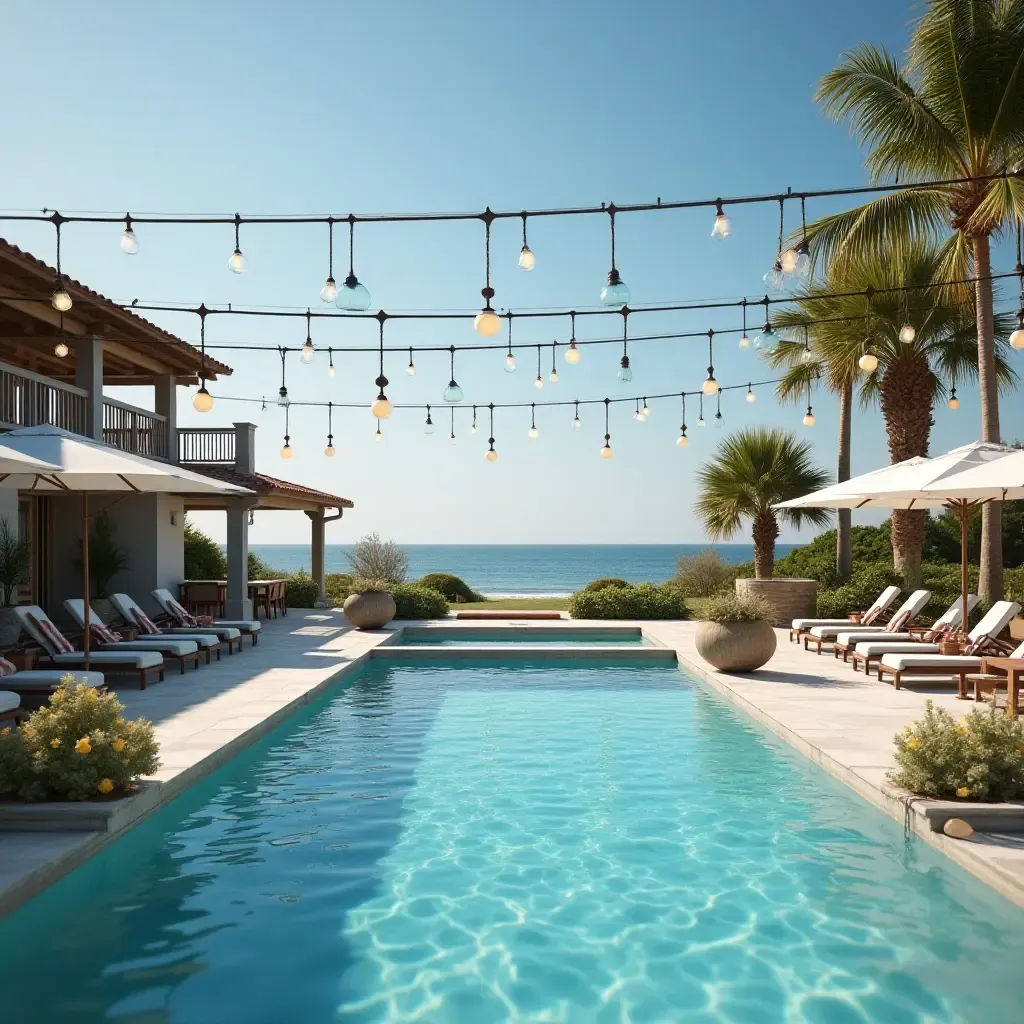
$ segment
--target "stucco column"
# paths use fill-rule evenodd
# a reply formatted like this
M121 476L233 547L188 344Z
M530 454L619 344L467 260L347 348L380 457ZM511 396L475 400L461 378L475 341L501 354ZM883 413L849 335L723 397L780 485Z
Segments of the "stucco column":
M75 385L88 393L85 430L86 436L98 440L103 441L103 339L95 337L77 337L75 341L76 360Z
M256 425L248 422L237 422L233 424L235 433L235 468L237 472L250 476L255 475L255 435Z
M252 603L248 596L248 520L251 503L248 498L229 499L227 510L227 591L226 618L248 620L253 618L253 610Z
M326 597L325 580L324 539L325 535L323 507L313 511L305 511L311 522L311 575L318 588L318 597L315 603L315 607L326 608L329 604Z
M174 464L178 463L178 451L176 417L176 378L172 375L161 375L154 378L153 382L154 390L154 408L156 413L165 418L166 451L158 452Z

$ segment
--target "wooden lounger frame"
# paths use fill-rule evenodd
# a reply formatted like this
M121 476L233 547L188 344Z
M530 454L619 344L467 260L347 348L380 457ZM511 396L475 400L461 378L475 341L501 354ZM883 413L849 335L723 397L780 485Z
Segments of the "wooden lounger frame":
M924 675L946 677L956 677L958 681L958 699L967 699L967 691L966 682L967 676L978 673L979 668L965 667L953 667L937 665L929 666L918 666L902 670L898 670L885 665L879 661L877 668L877 678L881 683L884 675L892 675L894 688L901 689L902 675L917 676ZM983 663L986 653L992 656L1007 655L1016 648L1003 641L989 637L985 637L978 641L979 650L970 655Z
M868 625L873 628L877 626L881 628L888 624L895 612L891 609L887 609L883 611ZM798 643L810 633L810 628L806 629L789 628L789 638L790 642ZM854 623L851 619L848 625L853 626L861 625L863 623Z

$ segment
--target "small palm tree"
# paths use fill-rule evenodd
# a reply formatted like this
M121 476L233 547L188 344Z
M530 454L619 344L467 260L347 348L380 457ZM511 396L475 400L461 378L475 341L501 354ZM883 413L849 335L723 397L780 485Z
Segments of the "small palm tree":
M772 578L774 555L780 520L799 527L805 523L822 526L829 522L831 513L823 509L774 509L775 504L798 497L827 485L831 481L828 474L812 465L810 443L798 441L793 433L765 428L741 430L726 438L719 447L714 461L703 466L698 474L701 486L697 512L712 540L727 540L737 533L744 518L751 520L754 549L755 576L759 579Z
M1016 169L1024 162L1024 0L928 0L915 24L904 67L884 49L865 44L846 54L839 66L823 78L817 95L832 118L849 120L859 141L870 148L866 165L875 181L900 176L931 180L973 179L941 188L905 190L822 220L812 227L812 247L829 262L860 259L867 252L899 257L914 237L944 239L941 279L959 280L975 275L976 337L982 416L982 440L999 442L1000 436L990 248L990 237L1024 218L1024 178L980 180ZM987 502L984 506L980 593L988 601L1002 596L1000 504Z

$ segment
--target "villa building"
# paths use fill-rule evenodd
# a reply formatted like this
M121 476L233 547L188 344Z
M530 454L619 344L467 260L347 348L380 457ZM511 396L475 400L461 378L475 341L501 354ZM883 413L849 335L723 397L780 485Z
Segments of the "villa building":
M324 597L324 525L352 506L350 500L257 473L255 463L255 425L241 422L230 427L177 428L176 388L197 385L202 356L195 347L70 278L63 279L73 306L61 314L50 303L57 271L7 241L0 240L0 431L47 423L148 459L179 464L251 490L251 496L201 500L174 495L136 494L111 499L108 513L131 563L113 582L150 608L150 590L161 586L175 590L184 577L183 519L189 507L226 510L228 529L228 616L252 617L247 594L248 527L253 508L303 510L311 521L312 573ZM80 596L80 503L74 496L22 492L0 486L0 515L29 540L30 578L22 597L56 615L64 598ZM137 408L104 395L104 388L124 385L152 387L153 409ZM231 374L232 368L206 355L204 376L212 381Z

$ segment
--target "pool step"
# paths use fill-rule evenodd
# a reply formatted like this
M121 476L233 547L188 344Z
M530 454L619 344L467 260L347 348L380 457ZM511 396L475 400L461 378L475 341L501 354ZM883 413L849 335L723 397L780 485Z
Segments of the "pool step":
M535 610L507 610L501 611L473 610L455 612L455 618L461 620L561 620L568 617L557 611Z

